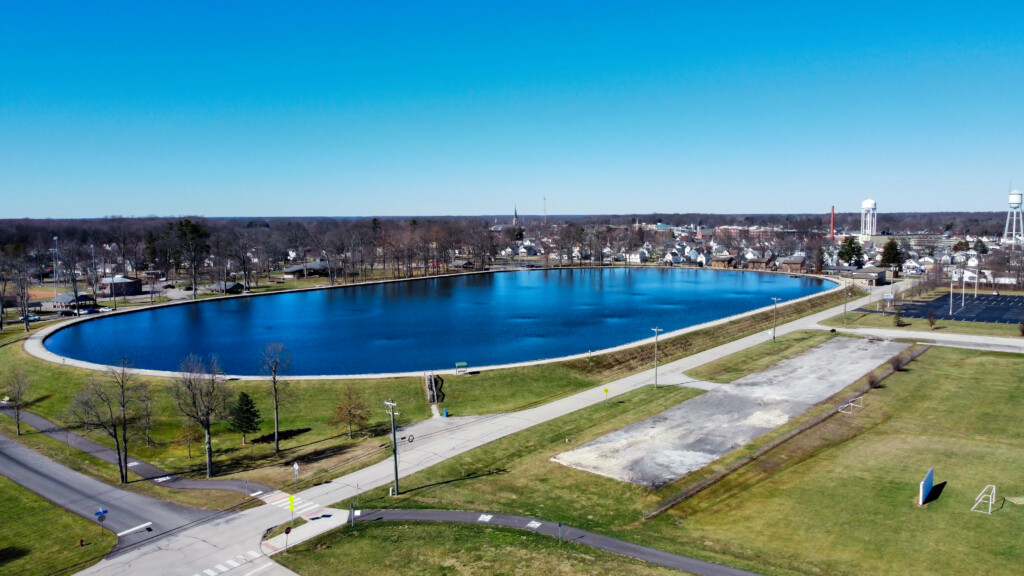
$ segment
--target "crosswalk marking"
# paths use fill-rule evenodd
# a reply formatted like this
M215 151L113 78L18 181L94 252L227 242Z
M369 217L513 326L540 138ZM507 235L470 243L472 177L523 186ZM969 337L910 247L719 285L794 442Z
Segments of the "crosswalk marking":
M209 576L217 576L217 572L214 571L209 569L207 569L203 572Z
M228 571L228 568L220 564L214 566L214 568L221 572L222 573Z
M253 559L258 558L261 554L255 551L251 550L247 552Z
M239 563L234 561L235 560L228 560L224 563L229 565L233 568L238 567L239 565Z
M478 521L483 522L488 522L492 519L492 515L485 514L481 514L479 518L478 517Z
M536 521L532 521L527 524L527 528L533 529L537 529L541 526L541 522Z

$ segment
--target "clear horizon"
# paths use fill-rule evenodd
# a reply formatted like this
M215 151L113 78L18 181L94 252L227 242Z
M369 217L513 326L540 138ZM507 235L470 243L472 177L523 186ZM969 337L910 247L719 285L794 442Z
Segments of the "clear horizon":
M647 213L792 214L856 213L863 198L875 198L880 212L1005 212L1010 181L1024 181L1023 52L1013 22L1024 21L1024 4L862 3L855 5L731 3L727 9L697 3L527 2L505 3L304 3L300 7L263 3L67 3L0 6L0 185L3 218L99 218L107 215L253 217L491 216L505 214L643 214Z

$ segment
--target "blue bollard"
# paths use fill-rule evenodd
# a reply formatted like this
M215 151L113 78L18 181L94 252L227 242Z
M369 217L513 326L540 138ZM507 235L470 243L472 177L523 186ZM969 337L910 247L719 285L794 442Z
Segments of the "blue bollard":
M446 408L443 408L443 414L446 419L448 417L448 413Z

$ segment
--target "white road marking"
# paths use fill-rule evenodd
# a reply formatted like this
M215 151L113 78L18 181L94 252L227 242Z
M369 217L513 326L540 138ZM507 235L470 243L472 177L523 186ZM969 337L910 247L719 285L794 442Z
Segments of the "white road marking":
M319 507L319 505L315 503L308 503L301 507L297 507L294 512L301 514Z
M153 524L151 522L147 522L137 526L121 532L116 534L116 536L120 537L128 534L145 528Z
M214 566L214 568L218 570L222 573L228 571L228 568L220 564Z
M262 555L261 554L255 551L250 550L250 551L246 552L254 559L257 558Z
M163 476L165 477L158 478L153 480L153 482L160 483L161 483L170 479L172 477L168 476Z
M536 521L532 521L527 524L527 528L533 529L537 529L541 526L541 522Z
M263 493L263 491L258 491L249 495L251 496L249 497L256 497Z
M251 575L263 570L273 565L273 562L268 562L268 563L247 573L245 576L251 576Z
M139 464L138 460L133 462L129 462L128 467L130 468L135 466Z
M478 521L483 522L488 522L492 519L493 515L483 514L482 513L478 519Z
M237 567L240 565L239 563L232 560L228 560L224 563L229 565L233 568Z
M203 572L209 576L217 576L217 572L214 571L209 569L207 569Z

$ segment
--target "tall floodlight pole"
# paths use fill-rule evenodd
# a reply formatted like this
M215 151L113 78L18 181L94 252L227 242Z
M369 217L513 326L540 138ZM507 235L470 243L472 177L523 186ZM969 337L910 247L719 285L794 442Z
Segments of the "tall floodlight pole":
M950 304L949 313L951 317L953 314L953 299L954 279L951 271L950 297Z
M58 268L58 237L54 235L53 239L55 244L53 260L54 289L54 297L57 298Z
M399 493L399 487L398 463L397 448L396 422L395 417L400 414L394 410L397 404L390 399L384 402L387 407L386 411L391 417L392 439L394 466L394 490L396 497Z
M772 297L773 303L773 323L772 336L773 342L775 342L776 336L777 307L777 303L782 298Z
M95 254L94 245L90 244L91 255L92 265L92 276L91 281L92 287L93 297L95 300L96 292L96 285L97 279L96 275L95 258Z
M651 329L655 334L655 343L654 366L654 386L657 390L658 382L658 336L660 332L665 330L656 327Z

